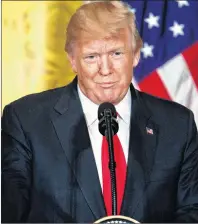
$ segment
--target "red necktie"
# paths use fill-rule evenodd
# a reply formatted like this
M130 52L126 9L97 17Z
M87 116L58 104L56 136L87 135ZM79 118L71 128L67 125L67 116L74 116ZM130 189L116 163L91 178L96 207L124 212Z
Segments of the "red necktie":
M121 143L117 135L113 135L114 150L114 154L116 165L116 176L117 196L117 213L119 216L121 207L124 192L126 176L126 163ZM108 143L105 136L103 136L102 149L102 167L103 187L103 195L107 213L108 216L113 214L112 213L112 203L111 186L111 182L109 166L109 158Z

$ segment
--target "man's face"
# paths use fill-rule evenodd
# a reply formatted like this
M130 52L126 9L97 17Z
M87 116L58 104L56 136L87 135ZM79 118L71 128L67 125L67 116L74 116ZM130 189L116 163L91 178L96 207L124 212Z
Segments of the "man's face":
M97 104L100 104L104 102L109 102L115 104L119 103L123 99L127 92L130 85L132 79L133 69L138 63L139 59L139 52L135 55L133 54L131 42L132 41L128 30L125 30L121 36L105 39L93 40L76 45L72 55L69 55L69 59L71 63L73 70L77 73L79 86L82 92L93 102Z

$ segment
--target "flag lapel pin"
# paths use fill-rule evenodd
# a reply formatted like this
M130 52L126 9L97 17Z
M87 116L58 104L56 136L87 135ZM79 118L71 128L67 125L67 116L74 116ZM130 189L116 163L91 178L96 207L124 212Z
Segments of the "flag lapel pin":
M146 127L146 133L150 135L153 135L154 134L153 129Z

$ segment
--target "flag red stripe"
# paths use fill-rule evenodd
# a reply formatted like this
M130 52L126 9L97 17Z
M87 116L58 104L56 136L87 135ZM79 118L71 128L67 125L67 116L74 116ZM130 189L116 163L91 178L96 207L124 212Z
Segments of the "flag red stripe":
M140 82L138 83L140 90L141 90L152 95L166 99L171 100L171 98L167 91L167 90L164 85L157 72L155 71L154 71Z
M182 53L183 56L188 66L190 72L192 76L197 88L198 88L198 42L196 42L196 43L192 45L192 46L188 48L183 52Z

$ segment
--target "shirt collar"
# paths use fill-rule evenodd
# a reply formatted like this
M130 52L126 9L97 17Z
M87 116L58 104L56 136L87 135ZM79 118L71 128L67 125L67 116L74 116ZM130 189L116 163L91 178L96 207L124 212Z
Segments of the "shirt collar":
M98 116L98 108L100 106L94 103L86 96L84 94L81 90L78 84L78 92L81 103L86 120L88 127L94 122L97 120Z
M81 103L88 127L94 123L98 118L98 111L99 105L98 105L94 103L87 97L84 94L81 90L78 84L78 88L77 86L79 96ZM131 97L130 88L129 88L126 95L125 96L121 102L115 106L117 112L119 117L120 118L127 124L129 125L130 124L131 106Z
M130 124L131 107L131 95L130 88L129 88L126 95L125 96L122 100L122 101L118 103L115 107L119 117L127 124Z

